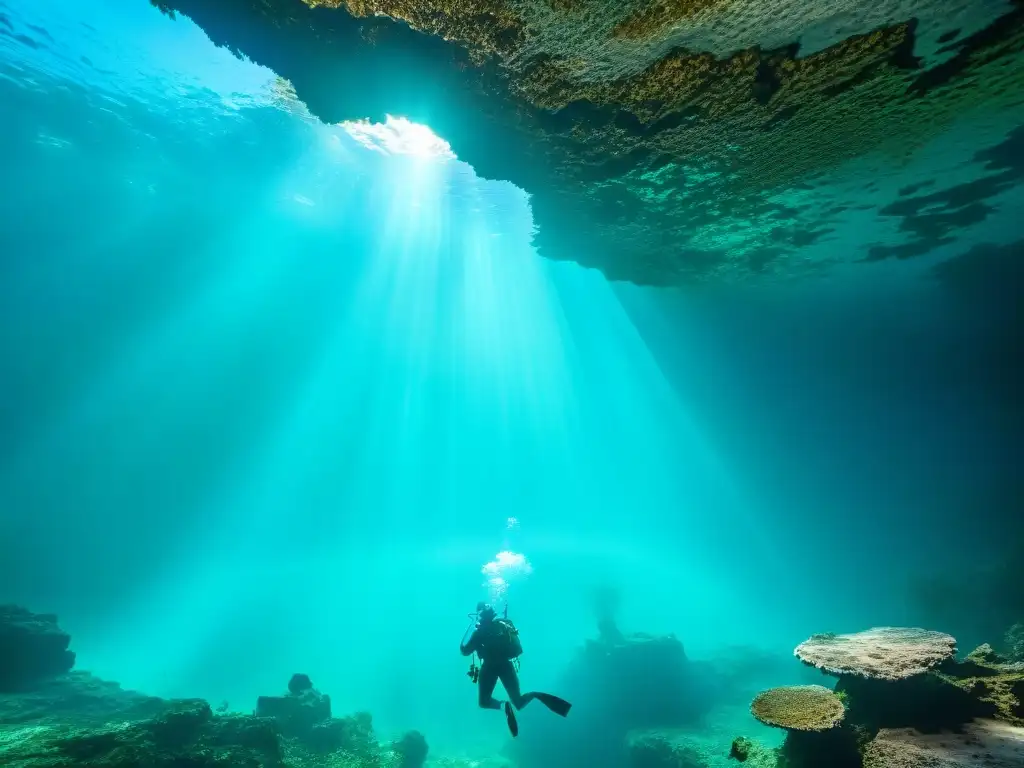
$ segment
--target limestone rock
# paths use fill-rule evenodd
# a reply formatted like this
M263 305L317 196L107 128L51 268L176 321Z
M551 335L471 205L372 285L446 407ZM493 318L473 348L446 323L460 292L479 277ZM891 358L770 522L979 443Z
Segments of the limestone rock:
M45 614L35 614L14 605L0 606L0 692L23 690L40 681L67 673L74 666L75 654L68 649L71 637L58 628L56 616Z
M71 725L27 726L20 729L0 731L0 748L5 768L66 768L71 765L82 765L94 768L178 768L221 768L225 766L246 766L250 768L282 768L281 751L276 731L269 721L249 716L214 716L207 703L199 700L168 702L166 712L151 719L92 728Z
M406 733L398 740L393 743L392 750L398 758L399 768L422 768L428 753L428 744L423 734L418 731L411 731Z
M112 721L123 721L154 717L164 711L167 703L161 699L122 689L117 683L102 680L86 672L75 671L64 676L36 683L31 690L0 695L0 727L30 724L37 726L50 726L69 723L79 726L96 726Z
M540 254L600 269L610 279L653 285L796 278L859 262L918 255L955 242L951 217L979 208L1003 189L963 185L893 200L876 196L878 186L905 187L894 176L912 154L962 119L997 120L1019 125L1024 77L1024 5L950 0L825 1L760 3L744 0L302 0L151 0L167 12L182 11L216 41L287 78L312 113L328 123L398 115L427 124L483 177L510 181L530 193ZM853 216L866 208L897 222L911 237L907 243L823 246L841 228L861 227ZM1004 130L990 127L986 147L1004 140Z
M259 716L274 719L284 736L301 738L309 735L314 727L331 718L331 706L329 696L320 693L314 689L308 677L304 675L294 675L289 684L289 692L282 696L259 696L255 713Z
M882 729L867 746L864 753L864 768L980 768L1018 768L1024 764L1024 728L990 720L981 720L970 724L958 733L923 734L910 729Z

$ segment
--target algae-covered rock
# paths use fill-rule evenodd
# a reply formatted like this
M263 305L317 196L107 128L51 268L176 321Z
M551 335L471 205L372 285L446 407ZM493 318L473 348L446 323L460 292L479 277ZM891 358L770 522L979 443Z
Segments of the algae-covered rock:
M960 698L970 703L960 710L961 723L976 718L995 718L1017 725L1024 725L1024 663L1008 663L986 646L971 653L965 660L948 663L931 675L936 679L960 692Z
M32 726L0 732L3 765L8 768L68 768L72 766L88 766L92 768L224 768L235 766L242 768L278 768L282 766L282 753L276 730L271 722L257 717L235 715L215 716L206 702L199 700L169 701L164 713L151 719L87 729L70 725Z
M302 737L308 734L315 725L329 719L331 715L330 697L315 690L308 676L295 674L290 681L288 694L280 696L260 696L257 701L256 715L274 719L285 736Z
M699 753L686 744L674 743L670 735L653 731L633 733L629 740L629 765L633 768L708 768Z
M923 734L912 729L884 729L878 732L864 750L863 768L1020 768L1024 763L1024 728L997 721L980 720L969 724L959 731L933 734Z
M30 690L0 695L0 727L25 724L42 725L64 724L89 725L104 724L113 720L119 721L141 719L155 716L167 708L164 700L123 689L118 683L102 680L87 672L76 671L63 676L39 682Z
M280 696L260 696L257 701L256 714L260 717L272 720L285 738L296 741L301 748L320 755L341 751L355 758L373 761L379 760L379 746L374 737L371 715L364 712L345 717L332 717L330 697L316 690L308 676L304 674L294 674L289 682L288 693Z
M776 768L779 761L779 753L777 749L770 748L753 739L741 736L734 739L731 745L728 758L745 764L746 768Z
M76 654L69 650L70 636L58 627L56 616L48 614L36 614L17 606L3 604L0 608L0 692L7 692L24 690L41 680L65 674L73 668Z
M423 734L414 730L406 733L392 744L392 750L398 759L398 768L422 768L428 754L428 744Z

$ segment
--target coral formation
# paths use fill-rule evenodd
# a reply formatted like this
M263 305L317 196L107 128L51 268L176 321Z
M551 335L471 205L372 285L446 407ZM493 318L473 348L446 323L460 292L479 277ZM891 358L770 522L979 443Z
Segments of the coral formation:
M70 636L60 630L55 616L46 614L35 614L16 606L2 605L0 609L0 692L20 690L42 679L58 676L72 669L76 655L69 650Z
M840 697L830 690L821 686L790 686L770 689L759 694L751 703L751 714L763 724L785 729L788 735L778 753L779 761L792 768L815 766L825 761L837 768L856 765L859 759L855 737L852 731L841 727L846 711ZM746 753L749 758L750 747L748 743Z
M1024 3L998 17L965 1L908 0L835 11L830 4L736 2L732 0L631 0L619 4L592 0L281 0L159 0L164 8L181 10L205 28L213 40L244 54L290 80L312 113L329 122L397 114L430 124L481 176L510 180L531 194L540 253L601 269L609 278L658 285L802 276L828 270L837 262L863 262L865 253L814 247L865 202L882 214L889 204L871 191L905 167L909 157L952 126L971 119L977 140L995 144L1024 114ZM948 224L918 234L911 243L878 244L869 258L908 257L954 241ZM964 191L975 205L962 204L953 214L985 218L997 189L983 185ZM958 33L939 57L938 41Z
M983 765L1004 766L1019 765L1024 746L1024 665L1008 663L988 645L980 646L960 660L953 658L955 639L945 634L917 629L884 628L848 635L816 635L796 648L796 657L839 677L835 693L823 689L807 696L814 701L837 697L833 707L842 707L839 697L846 701L846 721L821 733L790 730L777 755L777 768L826 765L856 768L908 768L927 765L939 768L971 768ZM786 698L770 691L755 700L751 710L760 721L779 726L788 721L800 722L805 710L791 706ZM745 762L756 745L742 737L733 742L732 758Z
M880 627L853 634L817 634L796 647L794 654L803 662L833 674L842 675L853 675L882 680L902 680L925 672L953 657L956 651L956 642L954 638L943 633L913 628Z
M809 685L772 688L757 695L751 705L751 712L756 719L766 725L797 731L825 731L839 726L845 715L845 708L839 697L831 690L822 686Z

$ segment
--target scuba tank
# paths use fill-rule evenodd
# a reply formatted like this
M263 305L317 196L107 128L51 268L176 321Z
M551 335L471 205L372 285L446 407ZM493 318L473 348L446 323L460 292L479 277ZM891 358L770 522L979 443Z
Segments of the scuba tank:
M490 629L482 640L481 646L485 656L513 661L518 670L518 658L523 652L518 630L508 618L508 605L506 601L502 617L493 619L489 625ZM466 644L469 640L473 631L480 627L479 612L467 614L471 621L463 636L462 645ZM474 652L467 675L472 683L477 683L479 676L480 666L477 662L478 653Z

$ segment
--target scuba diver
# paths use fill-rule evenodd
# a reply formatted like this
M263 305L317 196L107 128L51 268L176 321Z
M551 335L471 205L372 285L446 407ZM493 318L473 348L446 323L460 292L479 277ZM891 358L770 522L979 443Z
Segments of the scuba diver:
M475 653L480 659L479 667L472 661L468 675L473 683L478 683L479 707L487 709L504 710L508 726L514 738L519 732L514 710L520 710L535 699L541 701L549 710L566 717L572 704L551 694L536 692L521 693L518 671L518 657L523 653L518 631L508 618L506 605L503 618L499 619L492 606L482 602L477 605L477 612L469 615L473 622L467 630L460 645L462 656L469 656ZM503 702L492 697L499 678L510 700Z

